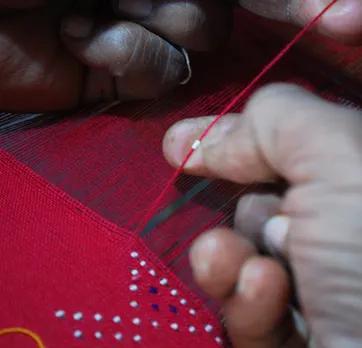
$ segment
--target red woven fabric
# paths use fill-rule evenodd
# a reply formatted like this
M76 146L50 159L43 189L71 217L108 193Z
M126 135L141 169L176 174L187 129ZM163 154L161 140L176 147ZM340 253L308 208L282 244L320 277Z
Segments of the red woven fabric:
M0 132L0 222L0 308L0 328L19 325L36 331L49 347L112 347L120 344L113 336L117 331L123 334L123 346L137 346L132 337L140 333L142 341L136 344L148 347L187 347L196 343L205 347L217 345L215 339L222 334L217 324L219 306L202 293L193 283L187 252L193 240L206 229L218 224L232 225L235 202L246 188L219 182L214 183L167 220L140 240L132 231L173 172L162 156L162 137L170 125L183 118L219 113L230 98L236 95L285 44L284 38L293 34L288 26L276 24L239 11L236 15L236 26L227 55L216 54L206 57L192 57L194 77L190 84L157 101L123 105L112 112L94 116L76 115L66 118L49 115L27 122L17 122L17 116L0 115L0 121L8 118L14 123ZM346 66L347 75L360 76L357 71L361 63L355 58L362 55L362 48L350 49L311 34L281 62L262 82L287 81L298 83L325 97L353 107L362 106L362 97L354 82L333 70L338 66ZM181 176L161 208L180 197L201 179ZM34 346L27 337L0 337L0 346L19 348ZM168 288L159 284L160 279L148 274L152 268L158 276L168 278ZM327 53L328 57L324 64L309 56L310 51L317 58ZM84 319L78 322L71 317L75 312L83 312ZM54 316L56 310L65 310L65 318L61 320ZM132 280L132 269L141 272L136 284ZM155 330L149 322L158 317L159 329ZM74 330L81 330L85 338L75 339ZM104 317L100 323L91 317L98 312ZM118 315L122 318L122 325L113 323L112 318ZM139 292L131 292L128 287L133 284L139 286ZM232 111L240 111L245 100L241 100ZM137 250L141 259L133 259L129 254ZM194 326L199 334L190 334L188 325ZM141 318L140 327L131 323L134 318ZM101 341L93 336L97 330L103 334ZM210 323L214 328L210 334L204 327ZM132 308L130 301L137 301L140 307ZM170 328L170 324L178 324L179 332ZM191 316L188 309L195 309L198 316ZM178 290L177 298L169 294L171 290ZM180 304L181 297L187 300L187 307ZM146 261L147 268L140 266L140 261Z
M20 164L10 155L0 150L0 178L1 186L0 207L2 224L0 250L1 260L0 277L1 281L0 292L1 304L0 327L18 326L30 329L38 333L48 347L110 347L118 343L114 335L123 334L122 342L126 347L140 344L147 347L188 347L199 344L205 347L217 347L221 338L220 326L208 311L158 260L133 234L102 219L58 189L50 185L26 167ZM0 336L0 347L30 347L29 338L24 337ZM73 336L77 329L82 331L82 338L77 339ZM76 321L73 317L76 312L82 313L82 319ZM56 318L55 313L60 310L64 311L64 317ZM93 316L98 313L103 317L99 322ZM103 334L101 340L95 337L96 332ZM142 338L139 343L134 341L138 334ZM117 323L117 316L121 318L121 323ZM134 322L138 318L141 323Z

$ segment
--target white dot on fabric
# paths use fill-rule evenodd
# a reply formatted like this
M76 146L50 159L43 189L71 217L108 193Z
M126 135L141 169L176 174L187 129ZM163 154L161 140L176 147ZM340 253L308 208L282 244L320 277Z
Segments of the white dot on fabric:
M132 320L133 324L138 325L140 325L141 321L139 318L135 318Z
M222 343L222 339L220 337L216 337L215 340L218 344L221 344Z
M196 311L194 309L190 309L189 312L190 314L194 316L195 314L196 316Z
M196 332L196 328L194 326L190 326L192 327L189 327L189 331L192 333Z
M118 316L114 316L116 317L112 317L114 318L112 319L115 324L116 322L116 324L121 322L121 318Z
M121 341L123 337L123 335L121 333L117 332L114 336L116 340Z
M81 320L83 318L83 314L79 312L76 313L75 312L73 316L74 320Z
M145 261L141 261L140 264L142 267L146 266L146 262Z
M132 258L138 258L139 256L140 255L136 252L132 252L131 255Z
M100 332L95 332L95 334L94 334L97 339L101 339L102 337L102 333Z
M138 303L135 301L131 301L130 304L131 307L136 308L138 307Z
M59 310L55 312L55 316L58 318L64 318L65 316L65 311L63 310Z
M160 284L163 285L167 285L168 284L168 280L165 278L164 278L160 280Z
M82 331L78 330L77 329L74 333L74 337L79 338L81 338L83 336Z
M130 285L129 289L134 292L138 290L138 286L136 285Z
M139 275L139 271L135 269L131 271L131 274L134 276L138 276Z
M207 332L211 332L213 328L211 325L206 325L205 328L206 333Z
M186 305L187 303L188 302L184 299L181 299L180 302L182 305Z
M97 321L101 321L103 318L101 314L100 313L96 313L94 316L94 319Z
M155 271L151 269L149 272L150 275L155 276L156 276L156 272Z
M177 323L173 323L170 325L173 330L178 330L179 327Z
M157 328L159 325L157 321L153 321L152 324L153 327Z
M171 295L176 296L178 295L178 291L174 289L172 290L171 291Z
M142 338L141 337L140 335L135 335L133 338L135 342L140 342Z

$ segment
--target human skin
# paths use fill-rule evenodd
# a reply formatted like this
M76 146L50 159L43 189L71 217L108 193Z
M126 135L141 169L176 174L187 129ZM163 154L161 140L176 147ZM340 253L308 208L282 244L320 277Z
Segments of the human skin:
M292 289L285 262L290 266L302 311L317 348L356 348L361 346L362 290L362 122L362 113L324 100L295 85L277 84L263 88L251 97L242 114L227 115L212 129L192 156L185 169L187 174L225 179L241 184L269 181L282 177L289 183L289 188L283 197L268 195L248 195L240 200L236 213L235 230L219 229L207 232L195 242L190 255L196 281L209 294L223 301L228 329L236 348L294 348L305 347L305 343L293 326L288 305ZM164 155L172 166L177 167L193 143L215 117L203 117L179 122L168 131L164 140ZM259 256L259 249L266 251L270 256Z

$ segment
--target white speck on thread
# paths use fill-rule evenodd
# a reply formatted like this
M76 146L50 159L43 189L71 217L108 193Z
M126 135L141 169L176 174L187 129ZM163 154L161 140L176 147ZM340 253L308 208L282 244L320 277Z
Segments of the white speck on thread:
M213 328L211 325L206 325L205 328L206 333L207 332L211 332Z
M136 252L131 252L131 257L136 259L137 258L139 257L139 254Z
M82 331L78 330L77 329L74 333L74 337L79 338L81 338L83 336Z
M156 276L156 273L152 268L149 272L150 275L155 276Z
M114 336L116 340L121 341L123 337L123 335L121 333L117 332Z
M142 267L146 266L146 262L145 261L141 261L140 264Z
M96 313L94 316L94 319L97 321L101 321L103 318L101 314L100 313Z
M129 289L134 292L137 291L138 291L138 286L133 284L134 285L130 285Z
M59 310L55 312L55 317L60 318L64 318L65 316L65 311L63 310Z
M200 140L197 140L193 143L192 148L194 150L195 150L199 147L201 143Z
M171 291L171 295L176 296L178 295L178 291L174 289L172 290Z
M138 276L139 275L139 271L135 269L131 271L131 274L134 276Z
M194 309L190 309L189 312L190 314L194 316L195 314L196 316L196 311Z
M116 323L116 324L121 322L121 318L119 316L115 316L114 318L113 316L113 322Z
M159 326L159 325L157 321L153 321L152 324L153 327L156 328Z
M187 303L188 302L184 299L181 299L180 302L182 305L186 305Z
M218 344L222 344L222 339L220 337L216 337L215 340Z
M192 327L189 327L189 332L193 333L196 332L196 328L194 326L190 326Z
M73 316L74 320L82 320L83 318L83 314L80 312L75 312Z
M97 339L101 339L102 337L102 333L100 332L95 332L95 334L94 334Z

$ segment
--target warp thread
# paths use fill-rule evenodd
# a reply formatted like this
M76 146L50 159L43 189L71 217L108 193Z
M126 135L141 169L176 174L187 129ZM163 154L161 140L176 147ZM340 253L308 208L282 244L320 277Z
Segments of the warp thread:
M309 30L330 8L336 4L338 0L333 0L329 5L306 26L284 47L270 63L265 66L262 70L239 94L229 103L215 120L211 123L194 144L187 155L184 160L167 183L162 191L155 201L151 205L145 216L135 231L139 234L144 229L148 222L152 217L172 186L177 178L181 173L194 152L198 148L202 141L217 122L233 108L239 100L243 98L264 76L270 70L287 54L290 50Z
M27 329L18 327L13 327L15 328L8 328L0 330L0 336L3 336L9 334L18 334L25 335L33 339L37 344L38 348L45 348L45 346L39 336L33 332Z

